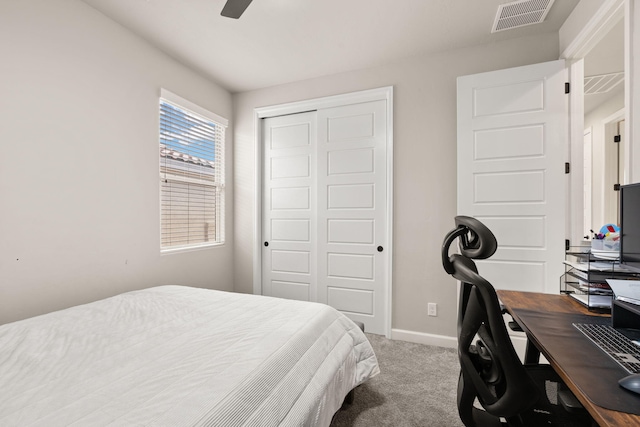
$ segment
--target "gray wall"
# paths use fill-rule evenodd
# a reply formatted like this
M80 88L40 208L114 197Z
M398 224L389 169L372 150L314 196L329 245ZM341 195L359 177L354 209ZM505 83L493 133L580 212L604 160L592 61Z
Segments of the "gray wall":
M224 117L231 118L233 100L228 92L191 71L82 2L75 0L3 0L0 4L0 125L1 133L0 182L0 324L101 298L129 290L163 284L180 284L231 290L233 286L232 244L205 250L161 256L159 235L158 100L161 86ZM232 240L232 191L229 187L227 209L228 238ZM227 140L233 140L229 130Z
M254 201L254 108L385 86L394 86L394 225L393 296L392 328L431 335L450 337L455 335L456 285L441 269L440 247L444 234L453 227L453 218L456 213L456 77L465 75L558 59L558 33L540 36L525 38L432 55L416 57L391 65L330 76L234 95L234 122L235 272L235 291L252 292ZM426 302L439 303L439 317L427 317Z

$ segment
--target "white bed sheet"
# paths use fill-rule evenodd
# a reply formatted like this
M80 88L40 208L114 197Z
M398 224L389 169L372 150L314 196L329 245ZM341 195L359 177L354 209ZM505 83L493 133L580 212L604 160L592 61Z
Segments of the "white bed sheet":
M364 334L346 317L326 305L177 286L162 286L128 293L96 302L0 326L0 426L7 426L310 426L328 426L333 415L351 389L379 373L376 357Z

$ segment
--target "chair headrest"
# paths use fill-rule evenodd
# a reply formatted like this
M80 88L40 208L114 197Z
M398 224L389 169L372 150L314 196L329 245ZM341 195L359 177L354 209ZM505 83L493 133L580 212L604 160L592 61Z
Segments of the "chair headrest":
M456 228L449 232L445 237L442 249L442 261L445 271L452 275L454 271L449 255L449 248L451 244L456 238L460 237L459 246L460 254L470 259L485 259L491 257L495 252L497 248L497 241L493 233L481 222L473 217L465 216L456 216L455 219Z
M485 259L491 257L495 252L497 248L497 241L493 233L481 222L473 217L463 216L455 216L455 222L457 227L465 227L468 231L468 233L463 234L460 243L460 251L462 255L472 259Z

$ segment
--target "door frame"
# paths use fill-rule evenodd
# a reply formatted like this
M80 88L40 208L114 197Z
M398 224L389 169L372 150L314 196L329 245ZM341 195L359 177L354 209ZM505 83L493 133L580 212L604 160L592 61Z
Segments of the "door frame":
M387 104L386 120L387 130L387 175L386 179L387 191L387 202L385 207L387 218L387 232L386 239L388 250L385 248L387 267L387 284L383 294L387 301L386 308L385 334L388 339L391 335L392 303L393 235L393 128L393 86L372 89L288 103L256 108L254 110L254 150L255 155L254 162L255 179L254 186L255 190L254 199L254 220L253 229L254 233L253 258L253 294L262 295L262 226L263 154L263 140L261 120L266 118L299 113L313 111L323 108L328 108L380 100L385 100Z
M607 156L606 149L606 143L613 141L613 137L617 134L617 123L624 120L626 128L626 108L623 107L602 120L600 124L603 144L603 156L605 164L604 168L607 169L608 164L611 160L611 156ZM610 170L610 177L613 182L607 182L607 177L606 175L601 189L602 193L600 196L602 200L606 199L607 188L610 188L614 183L624 184L629 183L626 181L629 170L625 168L625 175L623 179L619 179L620 176L618 168L615 175ZM603 203L601 215L601 218L613 218L612 211L607 212ZM615 217L619 219L619 199L620 193L618 192L616 196L616 213ZM624 140L622 145L624 152L618 154L618 163L620 154L622 154L623 158L629 141ZM618 164L618 166L624 167L626 165ZM619 224L617 220L613 223ZM607 222L601 222L604 224Z

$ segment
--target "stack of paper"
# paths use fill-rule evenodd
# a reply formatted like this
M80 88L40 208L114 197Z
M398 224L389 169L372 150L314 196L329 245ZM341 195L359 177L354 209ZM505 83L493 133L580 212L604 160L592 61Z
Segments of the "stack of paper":
M625 266L618 263L606 262L607 261L587 262L573 262L565 260L563 263L577 270L585 272L591 271L608 272L630 272L630 270Z
M611 308L611 296L597 295L588 295L572 293L568 295L577 300L581 303L591 308Z

